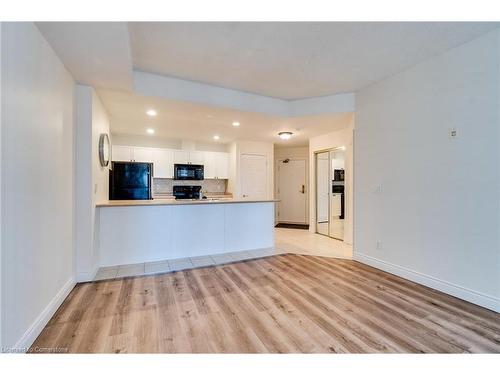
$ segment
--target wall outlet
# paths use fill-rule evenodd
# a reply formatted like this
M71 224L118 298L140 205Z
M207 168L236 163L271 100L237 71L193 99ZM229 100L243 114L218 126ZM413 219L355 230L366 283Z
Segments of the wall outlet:
M382 246L382 241L378 240L376 242L376 248L377 250L381 250Z

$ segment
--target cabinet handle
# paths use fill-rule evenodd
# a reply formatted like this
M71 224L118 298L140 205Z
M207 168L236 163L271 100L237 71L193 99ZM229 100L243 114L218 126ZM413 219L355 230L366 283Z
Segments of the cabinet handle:
M302 185L301 191L300 191L303 195L305 192L305 185Z

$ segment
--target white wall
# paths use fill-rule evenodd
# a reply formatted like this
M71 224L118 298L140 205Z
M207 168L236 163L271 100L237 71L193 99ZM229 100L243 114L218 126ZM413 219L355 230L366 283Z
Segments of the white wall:
M287 148L279 147L281 148L275 147L274 152L275 177L274 179L275 183L274 190L275 197L279 196L278 195L279 184L277 167L280 160L288 159L301 159L306 160L306 185L308 191L309 188L309 146L304 147L285 147ZM306 192L306 223L309 223L309 191ZM276 218L277 221L277 215Z
M500 310L500 253L499 228L500 170L499 143L500 35L498 30L467 43L361 91L357 95L357 107L355 141L355 259L365 262L493 309ZM459 138L453 141L448 137L449 128L458 128ZM380 250L375 244L381 240ZM377 193L378 184L383 188Z
M31 344L45 324L74 285L73 207L74 175L74 120L73 115L74 81L63 65L32 23L2 23L2 85L2 136L1 140L2 206L2 298L1 305L2 329L1 334L3 347L24 347Z
M101 167L99 159L98 148L100 135L105 132L109 137L110 127L109 118L95 90L88 86L82 85L76 85L76 126L77 130L76 147L76 164L77 168L76 185L76 253L77 281L84 281L92 280L99 266L99 217L96 213L95 202L108 200L109 172L109 167Z
M309 166L310 174L309 178L310 182L309 194L310 208L310 231L316 232L316 184L315 157L314 153L321 150L325 150L338 147L345 147L345 215L344 242L348 244L353 244L353 175L353 141L354 115L347 120L345 129L336 131L323 135L311 138L309 142L309 149L310 157Z

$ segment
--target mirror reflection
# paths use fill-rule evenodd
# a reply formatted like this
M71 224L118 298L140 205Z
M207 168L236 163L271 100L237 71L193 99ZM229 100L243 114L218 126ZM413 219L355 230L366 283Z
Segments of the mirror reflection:
M345 208L345 194L344 190L345 172L345 151L341 148L316 153L316 232L336 239L343 240L344 236Z
M316 229L319 234L329 235L329 173L329 152L316 153L316 188L317 197L316 195L317 215L316 214L317 221Z

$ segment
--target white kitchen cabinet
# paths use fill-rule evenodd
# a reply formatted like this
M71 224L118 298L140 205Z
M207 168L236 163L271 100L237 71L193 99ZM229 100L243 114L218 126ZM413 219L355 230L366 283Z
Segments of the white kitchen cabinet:
M206 153L199 151L190 151L189 154L189 162L190 164L194 164L203 165L204 163L204 154Z
M221 152L217 152L215 156L216 160L216 177L220 179L228 179L229 177L229 154L227 153Z
M119 161L146 162L150 163L153 162L153 149L144 147L137 147L114 145L116 146L112 146L112 161Z
M215 179L217 175L216 160L216 153L214 152L205 152L204 155L204 178L207 179Z
M153 157L153 150L152 148L142 147L134 147L133 150L133 161L138 162L143 162L152 163L154 158Z
M174 153L174 164L188 164L189 162L189 151L179 150L175 150Z
M133 161L133 148L129 146L121 146L115 145L113 146L112 147L112 161Z
M229 174L228 170L229 164L229 157L228 153L220 152L204 152L204 173L206 179L227 179Z
M174 150L162 149L153 149L153 161L154 165L153 172L153 177L158 178L173 178Z
M210 152L162 149L158 148L139 147L116 145L112 147L112 161L130 161L154 163L154 178L173 178L173 164L197 164L204 165L205 179L228 179L229 175L229 154L224 152Z
M203 165L204 163L204 154L206 153L199 151L193 151L175 150L174 153L174 163L177 164L199 164Z

